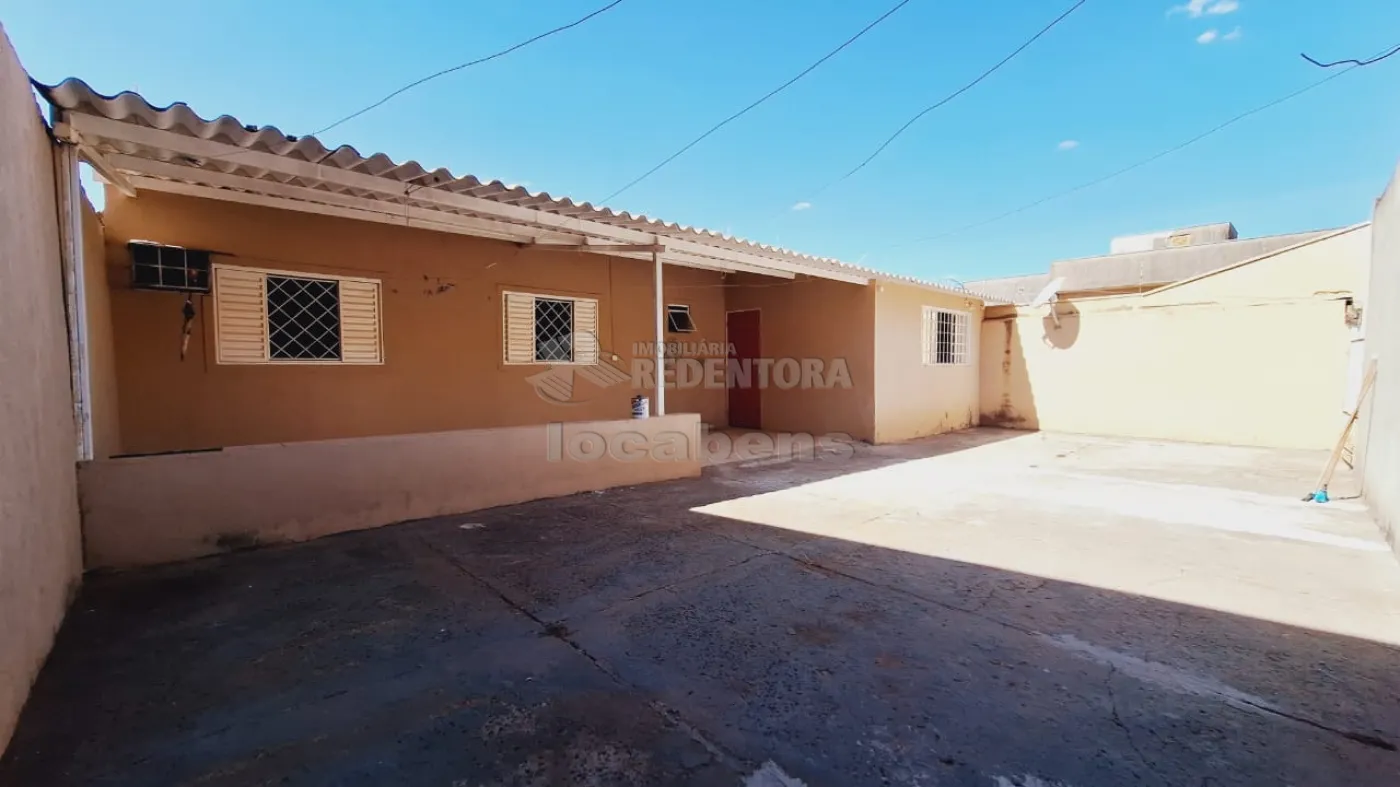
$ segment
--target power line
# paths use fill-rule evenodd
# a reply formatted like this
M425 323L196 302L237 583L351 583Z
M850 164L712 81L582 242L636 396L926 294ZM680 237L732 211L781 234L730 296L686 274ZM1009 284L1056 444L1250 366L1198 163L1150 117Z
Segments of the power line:
M310 136L317 136L375 109L402 94L425 83L443 76L499 58L543 39L578 26L603 13L619 5L624 0L613 0L607 4L574 21L541 33L507 48L483 57L442 70L414 81L397 89L375 102L336 121L325 127L313 132Z
M1095 186L1147 165L1192 145L1242 120L1293 99L1362 66L1353 65L1286 95L1237 115L1222 123L1179 144L1109 174L1026 204L998 215L945 232L893 245L886 248L896 248L945 238L988 225L1047 203ZM1364 63L1377 62L1381 57Z
M1304 53L1300 53L1300 56L1314 65L1323 68L1330 68L1340 65L1350 63L1358 67L1365 66L1384 60L1400 52L1400 45L1380 55L1363 61L1354 59L1346 59L1328 63L1323 63L1318 61Z
M908 120L884 141L866 158L859 164L840 178L837 182L845 180L858 172L871 162L897 138L922 117L943 106L974 87L1007 64L1088 1L1079 0L1000 61L968 83L935 103L923 109Z
M719 122L639 176L600 201L605 203L620 195L661 169L718 130L785 90L856 41L907 4L911 0L901 0L862 29L790 79L740 110Z

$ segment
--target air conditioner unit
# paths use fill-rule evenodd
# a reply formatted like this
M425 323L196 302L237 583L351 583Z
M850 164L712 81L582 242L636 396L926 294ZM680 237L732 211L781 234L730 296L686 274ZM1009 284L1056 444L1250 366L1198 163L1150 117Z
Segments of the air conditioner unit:
M144 241L132 241L128 245L132 260L132 285L134 289L167 291L191 293L209 293L211 288L211 252Z

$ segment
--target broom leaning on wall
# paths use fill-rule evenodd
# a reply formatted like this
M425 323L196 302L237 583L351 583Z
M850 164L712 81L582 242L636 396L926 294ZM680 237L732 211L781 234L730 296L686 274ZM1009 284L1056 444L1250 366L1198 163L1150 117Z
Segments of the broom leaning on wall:
M1344 427L1314 490L1301 499L1305 502L1325 503L1329 501L1328 488L1349 436L1358 418L1362 407L1374 383L1377 371L1376 359L1372 359L1368 364L1357 401Z

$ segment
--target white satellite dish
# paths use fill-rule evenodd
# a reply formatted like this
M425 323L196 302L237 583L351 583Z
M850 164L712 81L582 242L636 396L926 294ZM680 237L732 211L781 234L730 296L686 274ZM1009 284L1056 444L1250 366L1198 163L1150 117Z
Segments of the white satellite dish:
M1064 277L1055 277L1043 288L1031 302L1031 307L1036 308L1049 305L1050 315L1057 329L1061 326L1054 305L1058 299L1058 294L1064 283Z

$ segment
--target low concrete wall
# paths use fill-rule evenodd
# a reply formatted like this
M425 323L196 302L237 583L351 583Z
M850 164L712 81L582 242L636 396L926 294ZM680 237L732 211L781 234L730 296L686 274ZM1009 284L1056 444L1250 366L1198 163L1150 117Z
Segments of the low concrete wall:
M1368 305L1364 318L1366 356L1377 362L1376 384L1358 424L1357 453L1363 476L1364 496L1391 544L1400 556L1400 540L1396 537L1400 524L1400 169L1375 208Z
M336 533L598 489L696 476L701 473L700 415L686 414L631 421L599 421L237 447L207 452L97 460L79 467L80 494L85 518L87 567L121 568L186 559L259 544L301 541Z
M4 749L33 681L51 646L81 572L80 535L74 471L76 448L67 340L53 149L23 70L0 27L0 752Z

